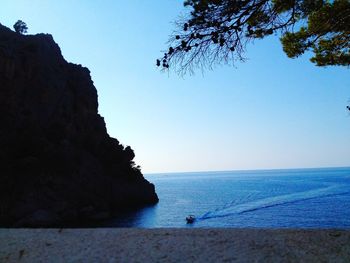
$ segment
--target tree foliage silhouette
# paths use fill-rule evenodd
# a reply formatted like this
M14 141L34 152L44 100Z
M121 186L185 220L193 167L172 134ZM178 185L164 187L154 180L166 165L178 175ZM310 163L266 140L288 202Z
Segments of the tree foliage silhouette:
M256 39L261 39L273 34L280 36L284 52L291 58L298 57L307 51L313 51L313 56L310 60L318 66L338 65L345 66L350 66L350 0L344 0L225 0L186 0L183 5L190 8L191 12L184 19L180 19L176 22L177 28L169 39L169 48L162 58L157 59L157 65L165 69L171 68L181 74L191 72L196 68L212 67L215 63L225 63L237 61L244 61L244 52L247 44Z
M15 29L15 32L22 34L28 33L27 32L28 28L26 24L26 23L21 20L19 20L14 24L13 28Z

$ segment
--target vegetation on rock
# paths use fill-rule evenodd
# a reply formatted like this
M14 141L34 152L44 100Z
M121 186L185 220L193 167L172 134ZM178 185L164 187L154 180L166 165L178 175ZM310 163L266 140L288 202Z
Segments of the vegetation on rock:
M19 20L14 24L13 28L15 29L15 32L22 34L28 33L27 32L28 28L26 24L26 23L21 20Z

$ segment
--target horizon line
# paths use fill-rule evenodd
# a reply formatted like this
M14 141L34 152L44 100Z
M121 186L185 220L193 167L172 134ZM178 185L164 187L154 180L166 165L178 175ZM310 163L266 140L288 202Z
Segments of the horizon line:
M261 171L271 171L292 170L303 170L324 169L350 169L350 166L325 166L323 167L314 167L286 168L267 168L247 169L242 169L222 170L208 170L190 171L180 172L182 171L174 172L175 171L169 172L147 172L141 174L145 175L151 175L172 174L183 174L204 173L210 173L231 172L240 172Z

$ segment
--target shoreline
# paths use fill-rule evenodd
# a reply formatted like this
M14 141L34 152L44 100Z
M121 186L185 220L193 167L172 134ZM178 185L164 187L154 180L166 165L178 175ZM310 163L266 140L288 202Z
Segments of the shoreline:
M248 228L157 228L153 229L139 228L96 228L74 229L10 229L0 228L0 262L136 262L287 262L350 262L350 230L332 229L270 229Z

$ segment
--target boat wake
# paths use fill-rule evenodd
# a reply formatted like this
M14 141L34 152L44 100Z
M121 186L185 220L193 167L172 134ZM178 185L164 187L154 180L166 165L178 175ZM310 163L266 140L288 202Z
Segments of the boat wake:
M270 197L257 200L241 204L235 205L228 205L221 209L218 209L214 211L210 211L206 213L202 216L197 219L201 220L221 217L225 217L237 214L241 214L250 212L266 208L307 200L323 197L330 196L340 195L344 194L349 193L349 189L341 185L331 185L331 186L315 189L307 191L288 194Z

